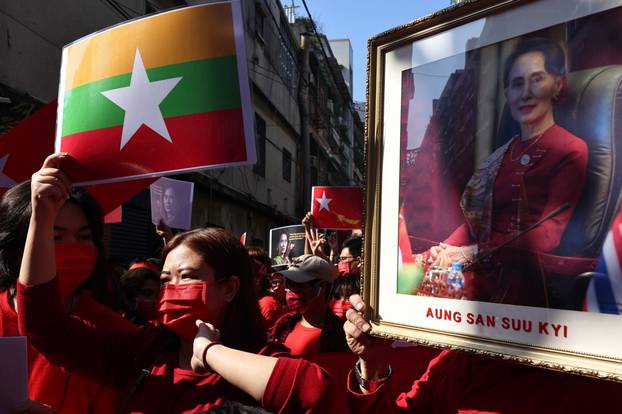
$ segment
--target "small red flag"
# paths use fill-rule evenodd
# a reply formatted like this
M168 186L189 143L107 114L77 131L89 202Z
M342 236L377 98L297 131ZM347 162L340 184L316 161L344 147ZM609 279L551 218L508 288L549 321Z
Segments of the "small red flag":
M245 232L241 235L240 240L241 244L245 246L246 246L246 242L247 232Z
M316 227L326 229L362 229L363 219L362 215L363 197L362 187L335 187L313 186L312 190L311 211L313 215Z
M119 206L113 210L109 213L105 215L104 219L104 223L106 224L110 224L121 223L122 221L122 206Z

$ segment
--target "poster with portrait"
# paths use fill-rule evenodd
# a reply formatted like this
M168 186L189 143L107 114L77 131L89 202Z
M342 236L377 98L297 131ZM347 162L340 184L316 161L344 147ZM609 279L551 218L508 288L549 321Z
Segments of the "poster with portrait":
M618 214L622 192L622 169L616 161L622 141L622 38L616 34L622 17L622 0L591 1L559 0L493 2L482 0L464 4L370 38L369 84L366 195L366 258L365 299L372 304L370 314L375 332L383 336L406 337L415 342L459 348L582 374L622 381L622 330L622 275L618 259L622 246Z
M150 186L151 210L151 215L152 223L157 225L161 221L171 228L187 230L191 228L192 209L193 197L194 183L190 182L162 177Z
M288 265L292 259L303 254L304 254L305 234L304 225L293 225L270 229L269 242L269 254L272 260L273 265L277 266L282 265Z

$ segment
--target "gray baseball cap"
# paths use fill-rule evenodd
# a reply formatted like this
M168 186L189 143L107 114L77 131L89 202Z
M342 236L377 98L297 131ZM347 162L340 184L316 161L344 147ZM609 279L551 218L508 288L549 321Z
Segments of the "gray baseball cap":
M334 266L327 261L318 256L309 254L306 254L295 258L289 266L288 269L280 272L283 276L292 281L298 283L305 283L314 280L324 280L331 283L334 281L336 274Z

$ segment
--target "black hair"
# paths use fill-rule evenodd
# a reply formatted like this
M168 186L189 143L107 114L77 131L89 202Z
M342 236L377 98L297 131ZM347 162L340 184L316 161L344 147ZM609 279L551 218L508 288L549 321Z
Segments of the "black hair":
M346 275L335 280L332 286L329 297L330 299L334 299L340 297L344 297L347 299L353 294L360 294L360 276L356 275Z
M342 248L348 248L350 253L353 257L360 257L362 254L362 238L358 236L351 236L342 243Z
M240 284L236 295L226 308L221 333L222 342L226 345L237 349L255 353L259 351L266 344L267 340L263 327L263 320L259 309L257 297L255 293L250 259L246 249L237 239L226 230L213 228L197 229L177 234L164 248L161 260L163 264L167 256L172 250L181 245L187 246L203 257L204 261L213 269L217 281L224 281L233 276L238 276Z
M260 290L257 294L258 298L261 298L270 294L269 287L270 289L270 282L268 277L272 272L272 261L265 250L258 246L248 246L247 249L248 254L252 261L254 260L258 261L266 267L267 275L263 276L260 282ZM253 266L253 274L255 268L254 264L255 263L251 262ZM258 275L254 275L255 277Z
M17 185L7 191L0 202L0 291L4 291L15 286L19 274L23 252L31 215L31 184L29 180ZM105 304L108 290L105 255L103 245L103 218L100 206L94 198L82 188L74 187L67 202L75 203L85 214L93 242L98 252L96 267L93 273L83 284L80 289L88 289L94 298Z
M560 44L550 38L533 37L519 41L513 52L506 59L503 76L503 81L505 89L509 86L511 69L517 59L522 55L531 52L541 52L544 56L544 63L546 72L558 77L563 77L567 74L566 61L566 56L564 50Z
M132 300L136 297L137 291L143 287L144 283L148 280L152 280L159 284L160 284L160 274L154 270L144 267L127 270L120 278L120 290L123 296L126 301ZM131 264L142 263L149 263L159 268L159 260L154 258L151 258L143 260L136 260Z

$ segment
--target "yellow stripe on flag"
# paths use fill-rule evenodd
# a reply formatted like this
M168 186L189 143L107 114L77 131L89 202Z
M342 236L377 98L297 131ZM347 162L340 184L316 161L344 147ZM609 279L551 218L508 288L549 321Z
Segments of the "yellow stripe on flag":
M235 47L231 3L196 7L166 13L115 27L69 46L67 52L66 90L95 81L131 72L137 47L139 48L146 69L208 58L235 55Z

